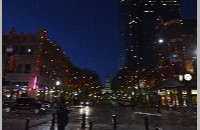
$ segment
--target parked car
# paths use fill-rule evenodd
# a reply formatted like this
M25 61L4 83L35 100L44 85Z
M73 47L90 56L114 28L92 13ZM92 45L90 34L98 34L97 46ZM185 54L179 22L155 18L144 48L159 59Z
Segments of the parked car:
M49 101L40 100L38 101L42 103L42 106L46 107L47 111L51 106L51 105Z
M45 104L43 104L36 99L35 98L25 97L19 97L21 98L17 98L16 101L11 104L10 104L7 106L6 106L5 110L6 108L6 112L16 111L25 110L30 110L37 114L38 113L42 112L46 112L46 108Z
M1 105L3 105L3 108L6 108L15 102L13 101L5 101L5 103Z
M50 108L56 109L58 105L58 101L50 101L49 100Z

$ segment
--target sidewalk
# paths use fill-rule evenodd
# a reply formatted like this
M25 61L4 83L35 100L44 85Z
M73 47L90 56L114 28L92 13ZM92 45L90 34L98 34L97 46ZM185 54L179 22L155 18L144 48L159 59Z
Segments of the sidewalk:
M182 112L174 110L172 110L160 109L161 113L160 112L161 115L170 116L186 116L197 117L197 112L193 112L193 114L192 115L187 112ZM135 108L135 110L133 111L137 112L152 113L156 114L157 113L155 109L151 108Z
M30 130L58 130L57 127L56 123L54 127L51 127L51 122L48 122L48 123L35 127L30 128ZM86 126L85 128L82 128L81 123L79 124L73 124L69 123L65 128L65 130L90 130L90 128L90 127L87 123ZM143 130L146 128L143 126L139 125L135 125L131 127L130 126L122 125L117 125L116 128L118 130ZM111 124L93 124L93 126L91 128L92 128L91 130L113 130L113 125ZM153 127L152 129L154 129ZM128 127L130 128L127 128Z
M191 118L197 118L197 115L187 115L187 113L183 113L175 111L170 111L162 109L161 108L161 113L156 113L154 109L146 108L135 108L134 113L143 114L150 114L166 116L180 116L181 118L187 116ZM37 125L32 125L30 126L30 130L57 130L57 125L56 123L52 129L51 126L51 120L48 120L48 121L41 123ZM86 124L85 129L82 128L81 120L77 121L79 122L70 122L69 120L69 124L66 126L65 130L89 130L89 124L87 121ZM118 124L117 126L117 130L134 130L132 129L139 130L143 130L145 129L145 125L137 124L131 125L131 126L127 124ZM94 122L92 126L93 129L96 130L113 130L113 124L109 123L105 124L98 124L98 122ZM170 125L166 126L161 126L166 128L163 130L173 130L174 125ZM155 128L155 126L151 126L153 125L149 126L149 129L154 130ZM186 130L188 129L182 128L180 125L180 129L182 130ZM190 129L192 130L192 128Z

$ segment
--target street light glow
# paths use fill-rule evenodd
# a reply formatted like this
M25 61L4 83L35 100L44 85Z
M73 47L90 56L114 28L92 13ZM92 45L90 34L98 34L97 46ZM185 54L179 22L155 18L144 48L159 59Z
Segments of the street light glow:
M193 77L189 74L185 74L184 77L184 78L186 81L190 81L192 78Z
M163 39L159 39L158 41L159 43L163 43L165 41Z
M60 81L56 81L56 85L60 85Z

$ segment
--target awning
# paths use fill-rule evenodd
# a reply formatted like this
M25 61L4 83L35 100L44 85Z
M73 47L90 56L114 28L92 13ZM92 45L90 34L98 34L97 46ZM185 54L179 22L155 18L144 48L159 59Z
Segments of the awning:
M161 88L171 88L184 87L185 85L179 81L178 76L174 76L176 77L173 77L167 80L163 81L157 85ZM197 87L197 81L195 76L191 81L190 80L189 86L193 87Z
M157 92L158 95L168 95L166 91L160 91L162 92Z

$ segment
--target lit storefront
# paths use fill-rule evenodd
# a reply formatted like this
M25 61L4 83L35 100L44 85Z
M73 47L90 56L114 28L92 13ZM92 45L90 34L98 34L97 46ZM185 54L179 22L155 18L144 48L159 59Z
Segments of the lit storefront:
M27 94L28 90L28 83L26 82L9 82L9 83L3 86L2 90L2 94L4 98L10 100L14 100L19 97L20 97L24 94Z
M181 107L185 107L187 106L186 102L187 98L187 91L184 89L179 89L175 88L177 89L170 89L159 92L158 91L158 95L162 96L161 97L161 103L162 107L164 107L170 104L171 105L178 107L183 106ZM193 89L191 91L191 99L192 105L193 107L197 107L197 90Z

